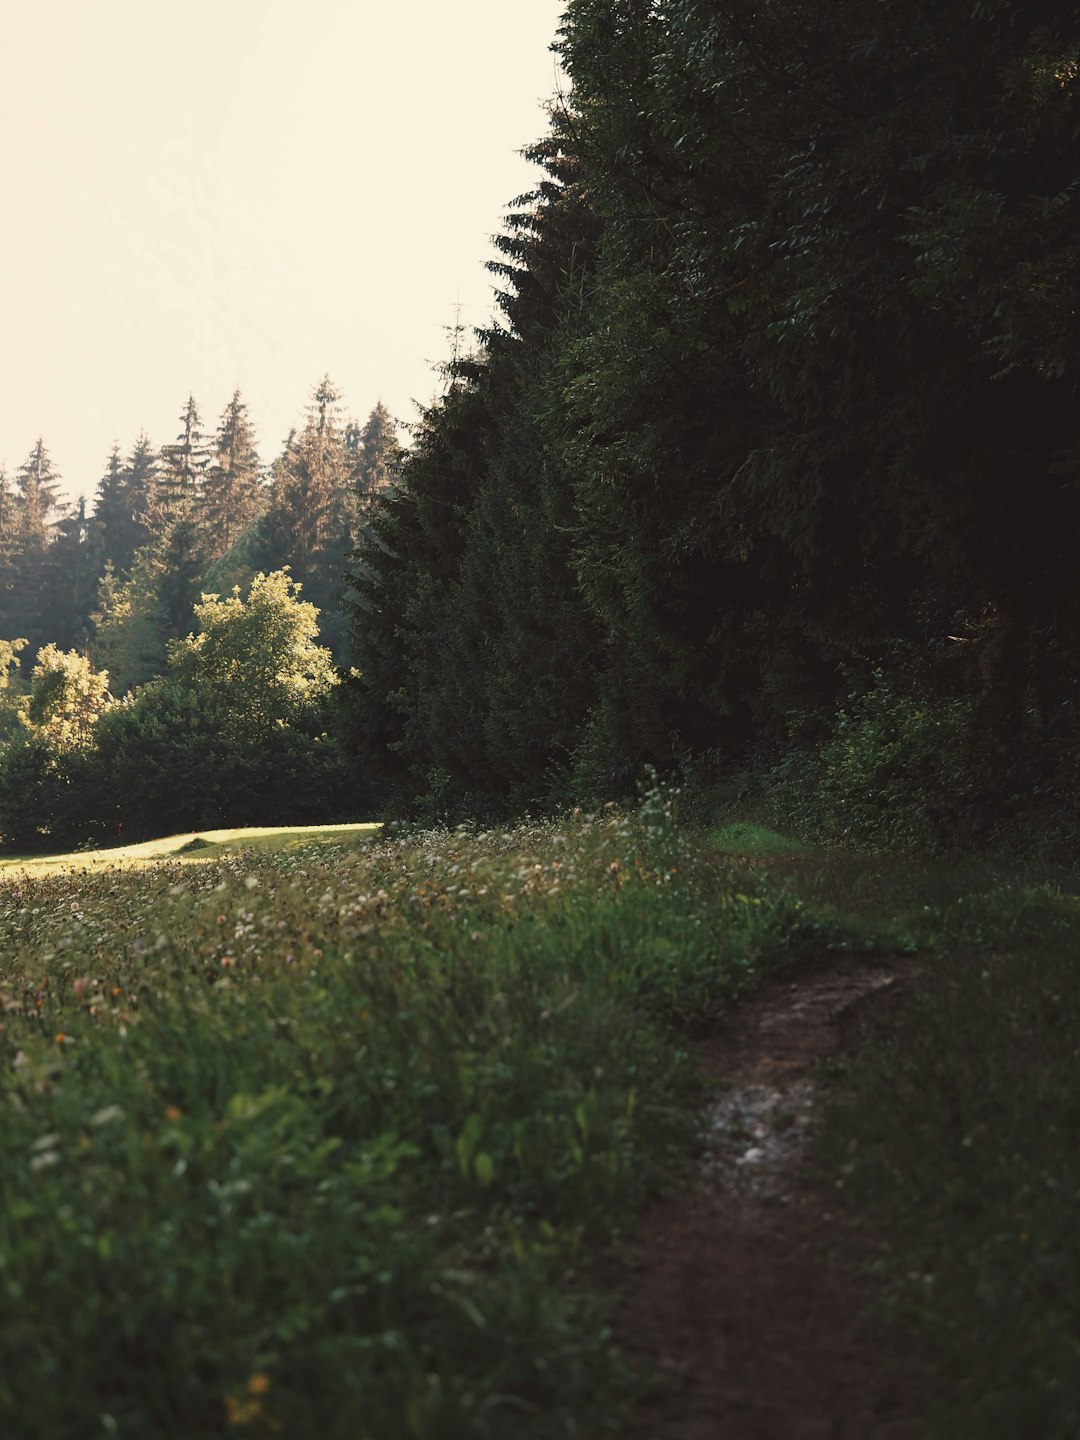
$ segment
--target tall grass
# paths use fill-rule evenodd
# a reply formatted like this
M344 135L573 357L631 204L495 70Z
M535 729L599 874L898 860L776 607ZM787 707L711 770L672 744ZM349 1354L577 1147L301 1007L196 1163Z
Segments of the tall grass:
M620 1405L631 1388L580 1267L587 1250L610 1241L677 1171L694 1133L697 1080L678 1022L710 1014L752 980L761 962L798 940L805 917L790 900L747 889L656 812L631 819L613 813L497 833L433 832L348 850L323 846L163 864L139 873L112 868L15 878L0 886L2 1066L0 1088L0 1433L29 1440L105 1435L350 1437L551 1437L620 1434Z
M870 1221L882 1242L876 1280L898 1322L919 1334L941 1383L928 1423L929 1433L944 1440L1069 1440L1080 1434L1080 1249L1076 1216L1080 1197L1080 1087L1076 1084L1080 1049L1080 901L1074 887L994 876L989 886L927 904L908 920L927 959L918 988L901 1018L834 1076L820 1159L838 1194Z

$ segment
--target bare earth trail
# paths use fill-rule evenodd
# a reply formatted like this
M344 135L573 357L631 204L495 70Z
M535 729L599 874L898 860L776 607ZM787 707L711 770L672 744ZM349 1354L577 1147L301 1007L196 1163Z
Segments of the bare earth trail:
M710 1144L681 1191L647 1216L636 1250L633 1276L617 1317L616 1334L630 1358L660 1369L672 1383L639 1408L631 1433L638 1440L913 1440L920 1432L917 1417L920 1386L910 1361L905 1368L868 1328L853 1264L866 1247L837 1212L836 1202L811 1183L804 1167L815 1124L815 1061L850 1047L865 1024L895 1003L914 970L909 961L893 957L876 963L839 959L777 977L734 1010L726 1026L701 1045L702 1062L727 1087L710 1112Z

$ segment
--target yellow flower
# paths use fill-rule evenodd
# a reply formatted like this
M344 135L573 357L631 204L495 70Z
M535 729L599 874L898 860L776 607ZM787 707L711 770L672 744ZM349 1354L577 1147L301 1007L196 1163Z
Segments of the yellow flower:
M233 1426L241 1426L249 1424L262 1418L262 1405L260 1400L256 1398L238 1397L229 1393L225 1398L226 1417L229 1424Z
M270 1376L261 1372L253 1372L246 1382L246 1393L240 1394L231 1393L225 1396L226 1419L229 1425L238 1427L261 1421L272 1424L264 1413L261 1397L269 1391L271 1385Z
M165 1113L166 1119L172 1122L179 1121L182 1117L182 1112L178 1106L171 1105L166 1108Z

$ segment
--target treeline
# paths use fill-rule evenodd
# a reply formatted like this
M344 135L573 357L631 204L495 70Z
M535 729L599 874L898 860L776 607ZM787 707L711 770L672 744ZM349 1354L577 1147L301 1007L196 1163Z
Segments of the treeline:
M454 364L448 393L424 415L396 485L377 500L352 587L353 743L398 794L512 808L587 791L617 793L648 763L709 783L793 747L829 746L842 770L844 733L862 757L847 779L885 801L907 784L930 827L981 826L1053 781L1076 797L1080 775L1080 595L1074 577L1080 498L1077 301L1080 296L1080 16L1075 6L984 0L943 7L916 0L881 6L796 0L753 7L726 0L570 0L556 46L572 86L532 153L543 178L516 206L499 241L499 320Z
M126 456L115 446L97 484L90 513L84 500L67 509L58 501L60 478L41 439L12 477L0 470L0 639L23 639L22 668L27 677L41 648L50 644L89 655L98 669L108 669L112 692L119 696L166 670L168 642L184 637L192 627L195 607L203 591L226 593L261 573L289 566L305 597L323 611L323 638L340 658L344 639L340 602L345 555L356 545L367 505L387 483L399 449L396 426L380 401L362 426L344 417L336 388L325 377L315 389L302 421L269 467L261 461L247 406L235 392L212 432L206 431L194 398L183 407L177 440L159 448L143 432Z
M120 699L110 693L108 672L96 670L88 656L47 644L38 649L27 683L15 676L24 641L0 642L0 841L16 850L109 844L204 828L311 822L344 817L371 804L370 792L340 747L337 699L339 681L330 650L319 644L319 615L285 570L257 575L226 597L207 594L194 606L190 633L169 643L166 670Z
M40 440L11 483L0 474L0 843L20 850L133 840L190 828L348 818L371 805L370 786L342 749L337 692L345 638L341 597L346 557L357 544L373 499L387 487L399 451L395 424L380 403L362 427L343 419L336 390L327 378L316 387L304 420L269 469L262 467L246 405L234 393L213 435L206 434L194 399L186 404L177 441L158 450L141 434L127 458L113 449L88 516L84 501L66 513L57 501L59 479Z

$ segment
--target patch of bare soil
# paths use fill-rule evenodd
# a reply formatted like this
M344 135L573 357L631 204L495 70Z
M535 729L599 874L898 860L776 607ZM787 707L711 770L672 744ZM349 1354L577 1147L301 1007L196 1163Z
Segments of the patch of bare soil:
M726 1027L702 1045L702 1062L729 1087L710 1112L707 1151L683 1190L648 1216L637 1245L633 1276L616 1320L617 1335L625 1351L646 1366L657 1367L672 1382L639 1408L631 1433L640 1440L911 1440L919 1434L917 1368L891 1353L887 1342L868 1327L855 1267L867 1244L838 1213L835 1200L812 1184L805 1165L816 1122L815 1062L852 1045L867 1025L896 1002L912 972L911 963L899 959L879 962L838 961L776 979L736 1009Z

